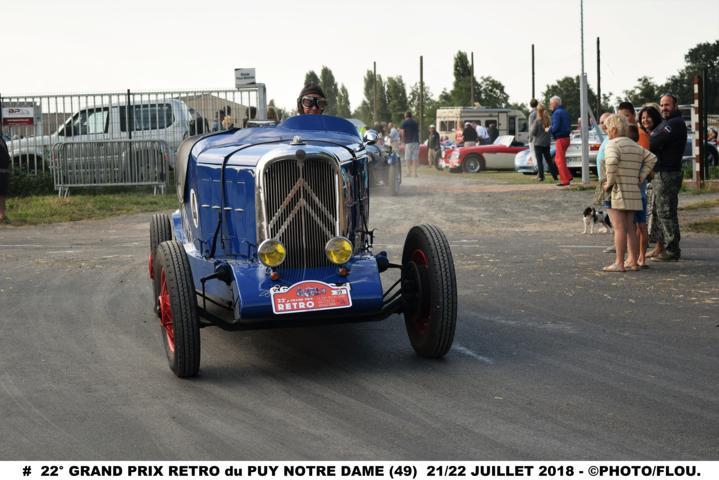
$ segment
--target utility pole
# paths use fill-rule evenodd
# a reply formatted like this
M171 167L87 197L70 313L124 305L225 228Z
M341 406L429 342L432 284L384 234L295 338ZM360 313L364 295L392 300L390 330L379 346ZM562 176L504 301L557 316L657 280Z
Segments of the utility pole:
M424 104L424 93L423 70L423 56L420 56L420 85L419 108L420 109L419 116L419 139L421 144L424 135L423 128Z
M377 112L378 104L377 83L376 60L373 63L373 124L377 122ZM370 126L372 129L374 125Z
M535 93L535 46L533 43L531 46L531 59L532 81L531 83L532 87L532 94L531 98L534 99L536 98Z
M581 40L581 66L580 89L580 109L581 127L582 149L582 183L587 184L589 180L589 152L588 141L587 92L586 76L584 66L584 37L583 14L583 0L580 0L580 22L581 26L580 30Z
M470 106L474 106L475 102L474 81L474 55L472 51L471 54L471 68L470 89Z
M598 118L601 114L601 81L600 58L600 39L598 36L596 39L597 67L597 94L596 109L595 111Z

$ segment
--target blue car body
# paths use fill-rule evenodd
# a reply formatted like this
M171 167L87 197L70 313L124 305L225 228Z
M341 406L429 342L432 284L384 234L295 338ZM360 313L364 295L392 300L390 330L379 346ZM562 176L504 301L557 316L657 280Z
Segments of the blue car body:
M228 325L252 324L278 320L273 311L270 289L277 286L289 287L302 281L312 280L334 285L349 285L351 289L351 307L331 311L332 317L362 318L381 314L383 310L383 293L378 258L371 253L371 233L367 231L368 209L368 174L366 150L354 126L345 120L328 116L304 115L291 118L276 127L250 128L223 132L187 139L179 149L176 172L177 192L180 208L172 215L171 222L174 238L183 245L191 267L195 289L203 298L233 313L222 320ZM333 236L343 236L353 243L353 256L344 266L345 276L324 257L324 251L315 251ZM258 260L258 246L267 238L281 238L293 260L272 270ZM232 282L224 282L212 277L221 265L230 266ZM301 317L330 317L326 312L297 313ZM302 254L295 252L300 246L308 252ZM278 279L270 278L273 270Z

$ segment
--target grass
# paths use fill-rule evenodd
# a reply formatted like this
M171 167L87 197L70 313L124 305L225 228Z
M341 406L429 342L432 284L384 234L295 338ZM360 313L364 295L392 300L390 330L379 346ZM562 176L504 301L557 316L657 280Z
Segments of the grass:
M129 193L103 193L90 191L82 192L74 191L68 198L60 198L55 195L49 195L25 197L12 197L7 199L7 214L11 224L16 226L106 218L117 215L175 209L178 205L176 196L173 192L162 195L154 195L150 192L136 190Z
M693 222L687 225L687 230L694 232L702 233L719 234L719 217L712 217L701 221Z

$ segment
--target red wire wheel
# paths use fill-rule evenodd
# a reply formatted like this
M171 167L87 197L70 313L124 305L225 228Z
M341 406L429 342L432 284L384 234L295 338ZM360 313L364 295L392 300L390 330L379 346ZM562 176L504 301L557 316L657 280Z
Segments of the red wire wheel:
M176 241L165 241L158 246L155 261L155 274L159 284L158 302L159 306L162 338L166 354L171 370L179 377L192 377L198 373L200 362L200 344L199 321L197 309L195 289L187 256L182 245Z
M150 226L150 251L148 263L149 276L153 285L154 310L156 314L160 315L158 299L160 292L160 281L159 277L155 275L156 269L155 259L157 247L161 243L172 239L170 220L167 214L154 214L151 219Z
M457 313L457 295L456 278L453 260L447 239L441 230L433 225L420 225L412 228L408 234L404 245L402 261L402 295L406 329L412 346L418 355L429 358L440 358L449 351L453 342Z

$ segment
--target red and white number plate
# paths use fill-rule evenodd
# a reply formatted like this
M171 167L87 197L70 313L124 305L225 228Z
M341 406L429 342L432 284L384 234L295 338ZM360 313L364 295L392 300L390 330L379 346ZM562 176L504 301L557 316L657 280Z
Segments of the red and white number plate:
M274 314L283 314L325 310L347 308L352 306L349 283L340 286L317 281L302 281L289 287L275 286L270 291Z

